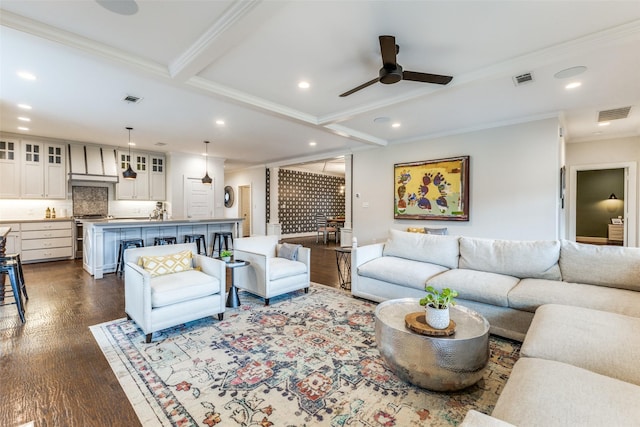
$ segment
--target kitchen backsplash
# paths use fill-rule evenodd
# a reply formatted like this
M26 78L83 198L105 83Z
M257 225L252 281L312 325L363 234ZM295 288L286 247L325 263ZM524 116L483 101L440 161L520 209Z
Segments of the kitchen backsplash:
M106 187L84 186L74 186L72 190L73 212L73 216L100 215L105 216L109 215L109 189Z

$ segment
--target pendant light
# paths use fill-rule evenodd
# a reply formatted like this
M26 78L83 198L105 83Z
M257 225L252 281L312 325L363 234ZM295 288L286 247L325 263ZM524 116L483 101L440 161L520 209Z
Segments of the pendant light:
M137 175L137 174L131 167L130 160L131 162L131 140L130 135L133 128L131 127L126 127L129 133L129 148L128 165L127 169L123 172L123 177L128 180L132 180L136 179Z
M208 145L211 141L204 141L206 153L205 154L205 175L201 180L203 184L210 185L212 184L212 179L208 174Z

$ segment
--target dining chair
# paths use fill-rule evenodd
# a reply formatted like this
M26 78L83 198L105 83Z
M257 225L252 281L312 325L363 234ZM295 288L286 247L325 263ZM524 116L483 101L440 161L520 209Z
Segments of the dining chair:
M333 226L328 225L326 215L322 214L316 214L316 243L318 243L318 238L321 233L323 236L323 240L324 244L327 244L327 241L330 234L333 233L337 243L337 228Z

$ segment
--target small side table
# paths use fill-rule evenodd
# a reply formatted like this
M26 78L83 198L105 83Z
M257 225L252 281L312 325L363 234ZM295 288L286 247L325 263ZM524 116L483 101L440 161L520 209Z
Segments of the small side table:
M338 276L341 288L347 290L351 290L351 257L352 247L335 247L336 256L336 260L338 272Z
M248 261L242 260L236 259L238 260L232 260L228 262L225 262L226 268L230 270L231 276L231 285L228 296L227 295L226 307L235 308L239 306L240 302L237 289L235 286L234 277L234 272L236 268L241 267L247 266L250 264ZM222 259L218 257L217 259Z

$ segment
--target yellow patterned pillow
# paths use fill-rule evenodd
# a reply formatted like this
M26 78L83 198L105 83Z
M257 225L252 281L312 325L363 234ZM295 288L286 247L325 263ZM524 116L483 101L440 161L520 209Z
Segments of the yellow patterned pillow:
M142 263L142 267L150 273L152 277L184 271L193 269L192 262L192 253L189 249L178 253L164 256L146 256L140 257Z

